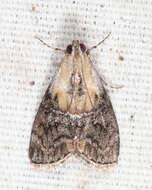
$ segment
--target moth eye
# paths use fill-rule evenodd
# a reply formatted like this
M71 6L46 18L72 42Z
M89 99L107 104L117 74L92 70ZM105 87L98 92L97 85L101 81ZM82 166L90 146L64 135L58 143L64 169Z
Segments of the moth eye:
M67 46L66 51L69 55L70 54L72 53L72 45L71 44Z
M85 52L86 50L86 46L84 44L80 44L80 48L82 52Z

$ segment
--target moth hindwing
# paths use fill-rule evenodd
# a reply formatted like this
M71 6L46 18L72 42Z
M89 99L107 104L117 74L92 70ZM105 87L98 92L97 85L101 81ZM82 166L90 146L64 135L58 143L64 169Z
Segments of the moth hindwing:
M119 131L114 111L108 95L102 83L102 80L94 73L89 56L89 52L86 48L84 44L79 43L79 41L74 40L71 45L68 45L61 63L57 77L49 86L44 96L37 113L32 129L29 150L29 156L32 163L39 164L46 164L55 165L64 161L68 156L74 155L82 159L91 166L99 168L117 163L119 152Z

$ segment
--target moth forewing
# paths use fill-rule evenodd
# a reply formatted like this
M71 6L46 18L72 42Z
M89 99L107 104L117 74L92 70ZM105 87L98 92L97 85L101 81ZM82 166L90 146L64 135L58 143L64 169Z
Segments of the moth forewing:
M68 156L74 155L82 159L91 166L99 168L106 166L112 165L118 161L119 149L119 131L115 115L109 98L102 82L94 72L85 45L78 41L74 41L69 46L68 44L64 58L62 60L58 75L48 88L41 103L33 125L31 136L29 151L29 156L32 163L39 164L46 164L55 165L64 161Z

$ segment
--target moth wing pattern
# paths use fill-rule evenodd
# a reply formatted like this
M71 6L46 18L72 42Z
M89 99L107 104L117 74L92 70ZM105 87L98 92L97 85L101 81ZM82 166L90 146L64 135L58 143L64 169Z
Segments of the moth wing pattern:
M51 89L53 84L51 83L48 88L45 94L41 103L34 121L32 130L31 135L29 150L29 157L32 163L37 164L50 164L55 165L58 163L62 162L66 159L65 158L69 157L73 147L72 146L72 139L74 135L70 127L69 118L64 114L57 110L57 105L56 105L51 93Z
M113 108L109 97L105 89L102 85L102 81L100 80L101 85L100 86L100 92L98 96L96 98L96 103L94 109L94 111L87 115L86 116L84 120L84 127L82 127L82 129L77 146L77 156L81 158L86 161L89 165L97 168L108 167L117 163L119 154L119 130L117 122Z
M89 64L92 65L92 70L93 78L94 76L96 82L97 88L95 99L94 103L95 102L93 111L86 115L83 120L81 128L82 128L81 133L79 136L79 141L77 144L77 156L83 159L84 160L91 166L99 168L108 167L117 164L118 160L120 144L119 131L119 129L117 121L113 107L107 91L104 86L103 80L96 69L93 65L92 60L90 55L89 57Z
M78 40L74 40L67 50L67 51L61 63L58 75L56 75L56 79L50 84L43 98L34 121L31 136L29 150L29 156L32 163L39 164L43 164L56 165L62 162L71 155L74 155L82 159L91 166L98 168L109 166L117 163L119 154L119 129L113 108L107 92L104 87L102 79L94 72L91 60L85 50L84 45L80 44ZM82 46L81 52L79 51Z

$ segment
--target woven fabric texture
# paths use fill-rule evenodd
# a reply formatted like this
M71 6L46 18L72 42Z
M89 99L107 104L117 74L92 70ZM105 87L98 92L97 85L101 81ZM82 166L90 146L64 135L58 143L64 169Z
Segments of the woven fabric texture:
M103 190L152 190L152 32L152 2L147 0L75 0L71 1L65 0L11 0L13 1L5 0L0 5L0 190L7 190ZM59 67L63 54L48 48L38 41L35 37L36 35L54 47L58 47L64 49L74 39L81 40L88 47L95 45L105 37L111 31L110 37L99 47L91 52L94 63L100 74L105 77L107 82L118 85L125 85L120 89L114 89L108 88L109 93L118 121L120 133L120 152L119 161L117 166L107 170L98 170L87 166L81 161L73 157L69 158L64 164L56 168L50 168L46 167L38 168L31 165L28 156L28 150L32 125L36 113L46 89L50 82L52 77Z

